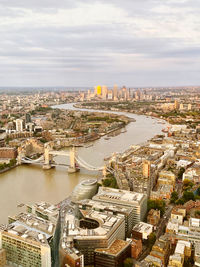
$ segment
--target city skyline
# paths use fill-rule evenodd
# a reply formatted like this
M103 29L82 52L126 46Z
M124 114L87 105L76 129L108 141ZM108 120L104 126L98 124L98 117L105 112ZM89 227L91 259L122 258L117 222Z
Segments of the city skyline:
M92 86L96 84L105 84L109 87L116 83L131 86L187 86L200 84L198 73L200 66L198 61L200 37L198 27L200 20L198 16L200 5L196 0L169 0L164 3L160 0L134 1L111 1L107 2L103 0L97 1L62 1L62 3L55 3L51 1L21 1L16 2L12 1L1 1L1 8L0 29L2 40L0 45L1 57L0 86Z

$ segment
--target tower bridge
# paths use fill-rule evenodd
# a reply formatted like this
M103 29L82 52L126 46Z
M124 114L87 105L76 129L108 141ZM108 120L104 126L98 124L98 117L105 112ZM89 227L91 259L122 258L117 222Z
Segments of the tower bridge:
M26 156L24 152L21 150L18 151L18 163L19 165L23 163L30 164L42 165L44 170L45 169L51 169L52 167L59 166L63 166L68 167L68 172L71 173L77 172L79 169L79 167L82 167L88 170L93 171L106 171L105 167L104 166L98 167L93 166L90 164L86 162L79 156L78 155L76 150L75 147L71 147L69 151L59 151L53 150L51 146L49 144L44 147L44 153L40 158L36 159L32 159ZM57 163L55 162L53 158L55 156L60 156L69 157L69 164Z

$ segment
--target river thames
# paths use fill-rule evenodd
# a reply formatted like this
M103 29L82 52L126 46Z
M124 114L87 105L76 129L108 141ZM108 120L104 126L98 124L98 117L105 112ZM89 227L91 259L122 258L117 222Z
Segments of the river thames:
M21 210L16 206L21 203L25 203L29 204L44 201L54 204L58 203L69 195L77 184L82 180L101 176L101 172L92 172L82 169L78 172L74 174L68 174L66 168L60 167L56 167L55 169L47 170L43 170L41 166L26 165L22 165L11 170L5 173L0 174L0 223L7 223L7 219L8 215L14 215ZM93 166L103 166L104 158L109 156L114 152L122 152L129 148L133 144L137 144L145 142L157 134L159 134L164 126L163 124L159 124L156 119L142 115L138 115L121 112L110 112L112 113L123 114L135 119L137 122L131 122L126 127L126 132L120 134L107 140L103 137L97 141L93 142L91 146L79 147L78 149L78 153L80 157ZM79 110L78 108L74 108L72 104L65 104L54 107L57 108ZM55 158L55 160L63 163L69 160L59 156Z

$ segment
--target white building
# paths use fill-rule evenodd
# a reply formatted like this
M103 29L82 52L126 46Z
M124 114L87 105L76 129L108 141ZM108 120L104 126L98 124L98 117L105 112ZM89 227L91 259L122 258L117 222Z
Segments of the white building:
M23 120L21 119L16 119L16 131L18 132L22 132L23 130Z

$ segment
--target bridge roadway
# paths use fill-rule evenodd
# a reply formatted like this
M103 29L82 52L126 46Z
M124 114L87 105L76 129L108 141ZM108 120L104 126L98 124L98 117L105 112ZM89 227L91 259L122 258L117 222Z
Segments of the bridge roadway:
M86 162L81 158L79 156L75 156L75 162L77 162L79 166L84 168L90 171L101 171L105 168L102 166L103 167L99 167L93 166ZM44 156L42 156L39 158L34 160L27 157L23 157L22 159L22 163L30 164L43 165L44 163ZM70 156L70 153L63 151L49 151L49 154L54 155ZM70 167L70 164L65 164L53 162L50 162L50 165L53 167L59 166Z

